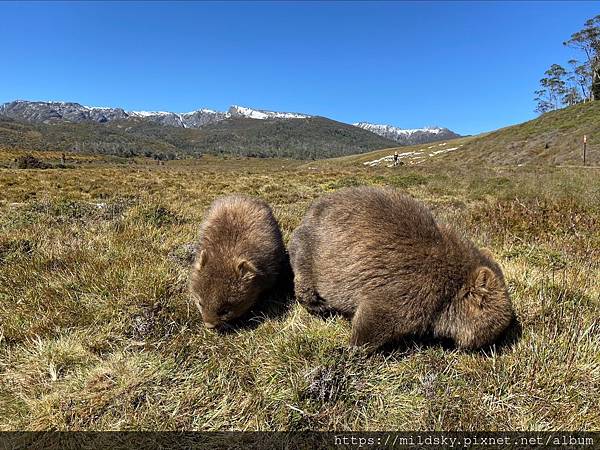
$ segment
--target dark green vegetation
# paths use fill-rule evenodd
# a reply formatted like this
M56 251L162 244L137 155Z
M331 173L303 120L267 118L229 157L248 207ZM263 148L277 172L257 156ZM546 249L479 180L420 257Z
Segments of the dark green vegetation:
M354 126L321 117L313 117L304 119L280 120L261 120L242 118L222 121L203 127L197 142L204 148L209 149L209 153L264 157L270 156L305 159L319 159L365 152L379 148L394 146L395 142Z
M598 388L600 381L600 179L597 169L564 167L483 167L434 158L419 166L365 168L362 164L322 161L306 163L273 159L221 159L208 156L198 161L172 161L160 166L148 160L125 165L100 158L69 154L66 159L75 169L0 170L0 430L41 429L299 430L312 429L361 430L401 429L528 430L600 430ZM259 196L271 203L287 240L313 198L332 190L355 185L389 185L401 188L430 205L438 218L451 223L495 254L505 273L519 323L499 345L483 352L461 352L433 343L416 342L373 355L347 348L350 325L340 317L322 321L281 297L250 326L222 336L206 330L186 293L187 264L203 211L216 196L237 192ZM17 155L0 151L0 157L11 162Z
M282 120L262 120L242 118L232 118L197 129L172 127L135 119L106 123L74 123L62 122L50 124L38 124L12 121L8 119L0 120L0 148L48 151L75 151L88 153L107 154L129 157L140 156L171 159L208 154L223 154L239 156L270 157L282 157L304 159L317 159L365 152L380 148L397 146L395 142L354 126L320 117L312 117L304 119Z

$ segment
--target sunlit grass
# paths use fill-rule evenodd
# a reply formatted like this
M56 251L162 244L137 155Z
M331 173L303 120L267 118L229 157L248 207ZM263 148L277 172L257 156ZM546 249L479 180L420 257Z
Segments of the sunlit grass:
M478 168L449 165L366 169L362 164L206 158L196 161L175 161L163 166L142 159L135 164L114 164L101 159L69 169L31 170L0 169L0 429L60 429L280 430L331 429L342 430L421 429L516 430L599 429L598 387L600 379L600 176L592 170L548 167ZM257 325L222 336L205 330L186 294L187 258L205 208L217 196L238 192L259 196L271 203L287 240L312 200L328 191L363 184L392 185L430 204L438 218L450 222L476 242L491 249L503 266L522 330L520 336L486 352L467 353L424 342L373 355L348 349L349 325L341 319L318 320L293 303L283 314L270 315Z

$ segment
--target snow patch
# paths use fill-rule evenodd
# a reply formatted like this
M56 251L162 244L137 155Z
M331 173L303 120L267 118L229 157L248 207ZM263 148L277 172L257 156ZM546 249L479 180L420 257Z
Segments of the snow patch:
M255 109L236 105L232 105L227 112L232 116L240 116L249 118L262 120L267 119L273 118L288 119L294 119L307 118L312 117L304 114L284 112L279 112L260 110Z
M384 162L393 162L394 158L394 155L389 155L378 159L370 161L364 162L363 165L367 165L371 167L379 165ZM412 151L410 152L398 153L398 159L412 158L417 157L423 154L422 151Z
M446 148L434 151L430 153L425 153L425 147L418 150L400 153L398 155L398 160L407 159L409 164L419 164L425 161L426 158L453 151L458 149L464 144L461 144L456 147ZM393 163L395 154L387 155L381 158L369 161L363 162L363 165L371 167L379 166L384 163ZM389 165L386 167L393 167L393 164ZM434 145L426 148L431 149ZM446 146L446 143L442 144Z
M171 116L171 115L179 117L178 113L174 113L163 111L128 111L129 116L139 117L143 117L164 116Z
M457 147L448 148L444 149L435 151L429 154L429 156L433 156L453 151L458 149L462 145L460 145Z
M413 129L404 129L389 125L381 124L374 124L366 122L358 122L353 124L354 126L365 129L369 131L375 132L377 134L385 133L392 134L410 136L416 133L427 133L436 135L445 130L439 127L428 127Z

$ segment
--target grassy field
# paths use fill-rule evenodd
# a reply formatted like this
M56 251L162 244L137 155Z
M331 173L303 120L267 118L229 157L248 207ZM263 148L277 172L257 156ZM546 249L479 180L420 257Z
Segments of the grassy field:
M0 169L0 430L309 430L600 430L600 173L598 169L540 166L474 167L432 158L419 165L369 167L351 159L323 162L202 158L197 161L175 161L159 166L144 160L129 165L96 157L76 162L69 154L71 168L43 170ZM336 189L364 184L395 186L428 203L439 219L452 224L494 253L504 269L519 322L496 347L476 352L463 352L437 344L420 342L372 355L348 348L349 324L339 317L326 320L313 317L287 298L277 298L253 318L249 326L223 336L204 329L197 311L187 299L186 281L190 250L205 209L216 196L237 192L260 196L272 204L287 240L313 198ZM6 164L16 153L0 153Z

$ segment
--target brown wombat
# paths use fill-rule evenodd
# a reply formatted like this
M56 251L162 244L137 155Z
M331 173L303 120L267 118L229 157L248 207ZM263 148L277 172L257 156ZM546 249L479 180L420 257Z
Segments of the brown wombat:
M486 251L481 251L447 227L437 225L432 215L426 207L400 192L390 189L360 187L345 189L319 199L313 203L302 222L292 235L289 250L293 270L296 297L309 311L317 313L340 313L352 319L351 344L376 348L409 335L431 335L435 337L452 339L460 348L477 348L491 343L507 328L513 317L513 311L501 269Z
M191 295L202 315L205 325L209 328L218 328L240 317L254 305L262 294L274 285L280 273L285 256L285 250L280 229L271 209L264 201L254 198L237 195L233 195L217 199L210 208L200 229L200 238L190 276L189 286Z

